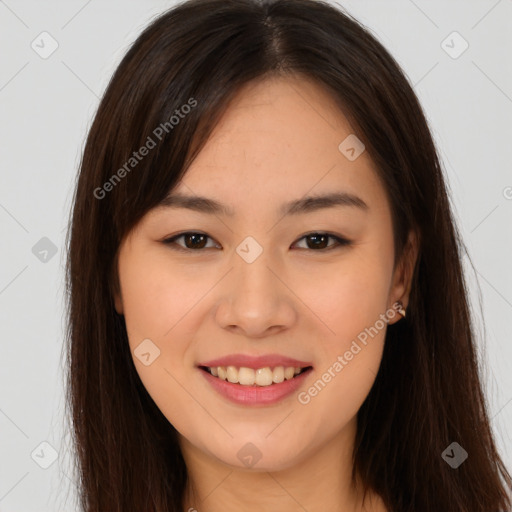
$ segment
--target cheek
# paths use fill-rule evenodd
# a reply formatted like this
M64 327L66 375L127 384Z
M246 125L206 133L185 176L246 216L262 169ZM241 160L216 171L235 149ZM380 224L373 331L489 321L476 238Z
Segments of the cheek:
M332 273L328 279L324 276L320 282L329 283L311 297L311 307L333 331L321 341L323 350L321 365L318 366L316 378L299 398L299 402L304 405L310 418L316 418L310 428L321 428L322 422L325 428L335 430L347 422L355 415L368 394L373 384L381 362L387 323L381 317L386 311L391 275L391 256L366 246L367 251L359 251L356 258L347 258L340 270Z
M317 316L326 327L326 347L330 350L341 350L346 346L366 328L374 324L381 314L386 311L390 278L390 270L387 262L378 257L366 256L360 252L356 257L347 259L338 265L310 273L306 282L301 296L308 297L304 302Z
M190 410L189 396L184 392L180 383L184 383L183 366L187 351L187 340L192 338L184 330L187 321L180 321L198 299L193 287L187 285L182 273L173 268L158 255L146 254L133 252L120 259L119 266L119 276L121 284L124 315L131 353L135 368L146 390L160 409L173 425L178 426L188 423L184 411ZM143 353L149 353L149 365L144 362ZM137 349L143 346L144 350Z
M366 398L375 380L381 362L387 323L380 318L386 309L388 283L379 272L354 272L345 273L330 281L328 289L318 295L318 301L312 307L333 332L323 337L318 354L320 358L315 377L307 388L297 397L300 404L304 406L304 413L308 418L308 432L325 431L333 435L338 431L341 425L345 425L354 417Z
M189 279L183 276L183 272L173 267L163 258L159 254L153 255L149 252L144 254L133 254L120 262L119 271L122 293L124 314L127 330L130 338L155 338L163 341L167 333L174 328L199 298L200 288Z

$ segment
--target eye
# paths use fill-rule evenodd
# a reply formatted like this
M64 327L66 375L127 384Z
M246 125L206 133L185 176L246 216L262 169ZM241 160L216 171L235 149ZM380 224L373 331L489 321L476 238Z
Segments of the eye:
M174 245L173 249L182 250L186 251L202 249L206 247L206 240L211 238L209 236L203 233L197 232L186 232L174 236L170 238L162 241L165 244L170 245ZM185 243L185 247L175 243L175 241L182 238L183 238Z
M310 245L307 241L306 243L307 247L304 248L309 249L316 251L322 251L331 250L341 246L348 246L352 242L346 239L329 233L321 232L314 232L303 236L300 240L313 241ZM325 245L330 238L336 242L330 245Z
M303 236L298 240L307 240L305 249L323 252L334 249L338 247L351 245L351 241L342 237L323 232L314 232ZM167 245L174 246L173 249L185 251L198 251L205 248L212 248L212 246L207 247L207 239L214 240L204 233L196 232L185 232L161 241ZM176 243L178 239L183 239L185 246ZM335 240L335 244L326 245L329 239Z

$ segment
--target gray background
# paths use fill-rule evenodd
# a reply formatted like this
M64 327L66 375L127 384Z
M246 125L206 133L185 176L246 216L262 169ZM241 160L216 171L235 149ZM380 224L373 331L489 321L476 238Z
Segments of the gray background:
M64 273L65 235L75 177L86 134L101 95L123 54L152 18L175 4L167 0L39 1L0 0L0 225L2 240L0 259L0 511L76 511L63 396ZM347 10L371 29L406 71L427 114L447 174L457 221L476 268L475 274L465 260L478 329L482 336L478 346L494 432L507 466L512 469L512 325L512 258L512 127L512 0L446 1L407 0L385 1L340 1ZM51 40L38 37L45 30L58 42L58 49L45 60L31 47L33 41L48 50ZM456 30L470 46L460 55L464 42L451 34ZM484 310L480 318L479 300Z

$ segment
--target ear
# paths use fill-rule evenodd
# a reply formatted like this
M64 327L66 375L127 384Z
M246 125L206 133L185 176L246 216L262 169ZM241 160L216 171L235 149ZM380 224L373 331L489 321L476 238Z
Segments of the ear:
M407 309L412 283L413 274L419 252L419 247L420 243L419 236L416 230L410 229L408 237L401 259L394 272L392 284L389 297L390 303L387 308L391 309L396 302L400 301L404 309ZM395 314L393 318L388 321L390 325L400 320L402 316Z

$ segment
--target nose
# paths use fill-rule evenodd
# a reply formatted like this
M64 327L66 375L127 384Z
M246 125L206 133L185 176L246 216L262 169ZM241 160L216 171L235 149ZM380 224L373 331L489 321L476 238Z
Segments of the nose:
M248 338L262 338L290 328L297 319L297 312L294 302L294 296L289 284L284 282L284 272L279 272L279 268L267 258L265 250L253 263L248 263L235 254L233 260L234 267L227 278L227 285L222 288L222 295L216 311L216 321L220 327L242 335Z

